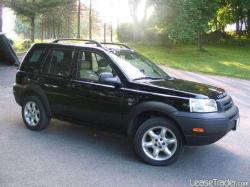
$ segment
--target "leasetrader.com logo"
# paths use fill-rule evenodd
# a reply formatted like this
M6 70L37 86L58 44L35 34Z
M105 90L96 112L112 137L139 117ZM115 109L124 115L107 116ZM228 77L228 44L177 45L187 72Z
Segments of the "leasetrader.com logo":
M202 187L211 187L215 186L228 187L243 187L248 186L249 182L247 181L241 181L229 179L212 179L202 180L194 179L190 179L190 184L191 186Z

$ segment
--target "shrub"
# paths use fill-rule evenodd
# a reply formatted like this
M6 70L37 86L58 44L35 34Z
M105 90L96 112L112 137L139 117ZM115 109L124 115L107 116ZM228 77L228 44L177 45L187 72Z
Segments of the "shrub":
M30 48L31 44L31 41L27 39L25 40L15 40L13 45L14 49L18 52L22 52L26 51Z
M122 24L119 29L118 36L118 40L122 42L129 42L133 40L133 25L129 23L125 23L127 24Z
M216 31L204 35L203 39L204 43L213 44L218 44L235 45L245 45L249 43L249 40L246 32L244 33L243 31L242 34L240 36L238 35L234 32L226 32Z

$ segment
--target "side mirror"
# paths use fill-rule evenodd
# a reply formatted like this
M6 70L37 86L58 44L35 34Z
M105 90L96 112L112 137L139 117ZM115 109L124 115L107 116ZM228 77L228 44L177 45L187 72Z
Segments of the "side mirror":
M99 75L99 80L100 82L115 86L119 86L121 83L121 82L118 76L112 76L114 75L110 72L104 72Z

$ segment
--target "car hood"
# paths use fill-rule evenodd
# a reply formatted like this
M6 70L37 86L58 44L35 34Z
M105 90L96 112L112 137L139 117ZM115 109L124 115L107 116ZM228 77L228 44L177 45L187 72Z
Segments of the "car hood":
M173 78L173 79L166 80L162 81L152 81L145 83L150 86L159 88L170 91L178 92L178 95L183 94L183 96L188 96L188 95L192 96L196 98L207 98L217 99L221 98L225 96L225 92L223 89L208 85L195 82L178 79Z

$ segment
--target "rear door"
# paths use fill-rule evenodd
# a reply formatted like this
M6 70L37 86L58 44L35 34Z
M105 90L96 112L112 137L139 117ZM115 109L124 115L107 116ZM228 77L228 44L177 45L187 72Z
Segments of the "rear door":
M72 91L70 86L71 82L72 69L76 55L76 50L71 47L64 47L66 46L60 47L58 46L57 48L53 48L49 49L48 54L41 69L41 72L38 74L37 79L40 85L45 91L47 95L50 105L53 115L63 115L68 116L71 112L71 99Z

